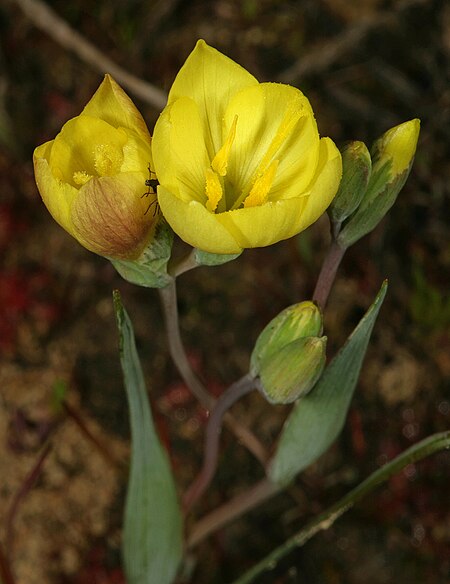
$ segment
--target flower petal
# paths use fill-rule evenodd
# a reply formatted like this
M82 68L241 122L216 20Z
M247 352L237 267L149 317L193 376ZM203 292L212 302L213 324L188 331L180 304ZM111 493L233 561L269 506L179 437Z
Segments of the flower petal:
M328 138L322 138L320 141L320 154L315 176L309 188L309 194L306 200L306 204L301 217L300 231L304 229L316 221L328 207L333 199L338 189L342 175L342 161L340 152L332 140Z
M243 88L258 84L258 82L252 75L239 65L215 49L207 45L204 40L199 40L194 49L179 72L170 91L168 101L169 105L182 96L189 97L198 104L200 117L204 125L206 144L210 160L212 160L221 147L223 142L222 123L226 107L232 96Z
M78 193L76 188L62 181L54 176L49 167L48 160L54 141L49 141L36 148L33 157L35 177L39 192L45 205L57 223L73 235L73 226L70 217L70 209Z
M162 213L174 231L186 242L192 246L211 253L230 254L240 253L242 248L226 228L219 220L222 215L209 212L202 204L195 201L189 202L182 200L160 185L158 189L158 198Z
M118 176L94 178L79 190L78 196L72 208L71 218L78 241L88 249L103 256L121 259L132 259L137 257L150 238L156 220L152 214L145 214L148 203L141 193L145 187L145 176L141 173L122 173Z
M284 190L295 175L297 195L309 184L314 173L317 162L319 137L316 124L309 101L298 89L285 85L273 83L264 83L242 90L233 97L226 111L224 123L225 130L237 119L236 137L230 154L227 177L238 192L249 191L259 174L263 174L274 159L279 159L279 164L274 185L274 191Z
M182 97L166 107L160 116L155 126L152 146L153 160L158 180L169 190L186 200L206 201L205 190L205 171L211 165L205 146L203 128L197 105L190 98Z
M285 200L266 203L262 206L243 208L215 215L222 225L234 238L241 248L263 247L291 237L301 231L302 220L301 216L305 203L305 198L292 198ZM221 253L219 250L213 253Z
M123 127L136 131L144 141L150 141L150 135L148 129L142 116L132 101L123 90L108 73L99 87L91 99L85 107L82 113L93 117L100 118L116 128Z

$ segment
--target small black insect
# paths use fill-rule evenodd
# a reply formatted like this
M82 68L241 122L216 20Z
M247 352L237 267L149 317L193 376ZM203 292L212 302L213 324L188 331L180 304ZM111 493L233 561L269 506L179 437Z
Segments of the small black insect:
M151 170L149 165L148 168L150 178L145 181L145 185L149 189L140 197L142 198L147 197L151 195L156 195L156 191L158 184L159 186L159 181L155 178L156 179L151 178L152 174L156 174ZM149 205L147 209L144 214L145 215L147 214L152 206L154 206L153 215L154 218L159 212L159 204L156 197Z

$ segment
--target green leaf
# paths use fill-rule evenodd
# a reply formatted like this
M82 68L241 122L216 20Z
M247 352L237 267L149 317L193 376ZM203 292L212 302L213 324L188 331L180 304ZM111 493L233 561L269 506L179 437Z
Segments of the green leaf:
M171 255L173 240L173 232L164 219L161 219L157 225L154 237L137 260L110 260L120 275L126 280L134 284L145 287L154 288L162 288L169 284L172 278L168 273L167 269L169 260Z
M123 541L123 556L128 584L172 584L179 566L182 554L182 520L174 482L167 456L157 436L153 422L144 380L136 348L132 324L122 304L119 292L114 291L114 304L120 336L120 349L121 361L130 412L132 446L130 473L125 511Z
M239 257L242 252L237 254L215 254L203 251L195 247L194 253L194 257L195 261L198 266L218 266L233 260Z
M373 327L386 293L387 282L384 282L374 302L334 359L328 366L312 392L298 401L285 424L274 456L270 464L268 472L269 479L278 484L287 484L300 472L312 463L326 451L339 434L344 424L349 405L353 394Z

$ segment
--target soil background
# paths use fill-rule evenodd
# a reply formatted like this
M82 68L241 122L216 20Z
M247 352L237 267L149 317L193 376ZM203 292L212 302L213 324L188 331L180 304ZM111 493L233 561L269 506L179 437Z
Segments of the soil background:
M449 240L450 4L436 0L303 0L230 0L88 1L47 3L74 29L124 68L166 91L198 38L203 38L263 80L282 80L302 89L313 105L321 134L341 143L354 138L369 144L390 127L414 117L422 118L421 133L413 172L392 210L375 231L352 247L344 258L324 319L330 357L337 351L375 296L384 278L389 278L389 290L375 328L345 428L329 452L297 479L295 501L291 494L280 495L206 540L195 552L191 582L198 584L227 584L386 461L429 434L450 429L450 355ZM122 280L107 261L84 250L53 221L41 201L34 182L31 158L35 146L54 137L66 121L80 112L103 78L91 63L83 61L35 26L22 10L26 0L0 1L0 520L1 566L10 566L12 579L3 584L124 584L120 555L121 524L129 449L127 409L121 378L111 292L119 288L134 324L156 422L171 459L181 495L200 466L206 414L185 388L168 356L157 291L136 288ZM450 581L450 454L444 452L409 467L257 581L261 583L342 584L443 584ZM215 396L246 371L251 348L262 327L285 306L310 297L330 238L326 215L305 233L269 248L246 251L238 260L217 268L200 268L180 277L179 298L182 332L192 364ZM188 520L188 525L262 477L261 468L227 430L221 438L221 464L212 486ZM271 449L290 408L270 406L254 393L233 408L235 416L250 427ZM159 111L130 93L152 130Z

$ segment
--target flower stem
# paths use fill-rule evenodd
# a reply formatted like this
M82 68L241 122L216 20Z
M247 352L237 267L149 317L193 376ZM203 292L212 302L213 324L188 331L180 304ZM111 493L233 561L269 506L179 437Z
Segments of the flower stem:
M175 278L186 272L198 267L195 257L195 249L192 249L190 252L172 265L169 265L169 273Z
M217 401L210 415L205 435L205 443L203 465L201 470L191 485L186 492L183 499L183 505L186 513L206 490L212 479L217 467L219 444L223 418L225 414L234 403L254 389L254 379L248 374L247 374L227 388Z
M212 408L215 400L208 392L193 371L188 360L181 338L179 326L176 285L174 279L169 285L159 290L164 312L170 353L175 364L185 382L191 391L201 404L208 409Z
M436 452L450 447L450 431L434 434L409 448L394 459L377 470L359 485L353 489L336 503L310 521L307 525L234 582L233 584L250 584L258 576L267 570L273 569L278 561L294 549L303 545L320 531L330 528L334 522L357 502L379 485L385 482L394 474L398 472L408 465L416 462Z
M232 521L254 508L280 491L281 487L264 478L249 489L238 495L223 505L217 508L195 524L187 540L187 549L193 548L211 534L217 531Z
M13 546L14 524L17 513L21 503L32 489L42 470L43 465L51 450L52 446L51 442L48 442L42 450L37 460L23 482L13 499L6 518L6 553L11 554Z
M322 310L324 309L334 281L338 268L347 248L341 247L333 237L331 245L326 256L319 275L313 295L313 299L319 306Z
M192 370L183 345L180 334L177 304L176 284L174 279L169 285L164 288L160 289L160 294L165 317L170 354L181 376L193 394L206 409L210 410L214 407L215 401ZM264 465L267 463L268 457L264 447L252 432L248 428L241 424L228 413L225 417L225 421L227 425L233 432L240 442Z

